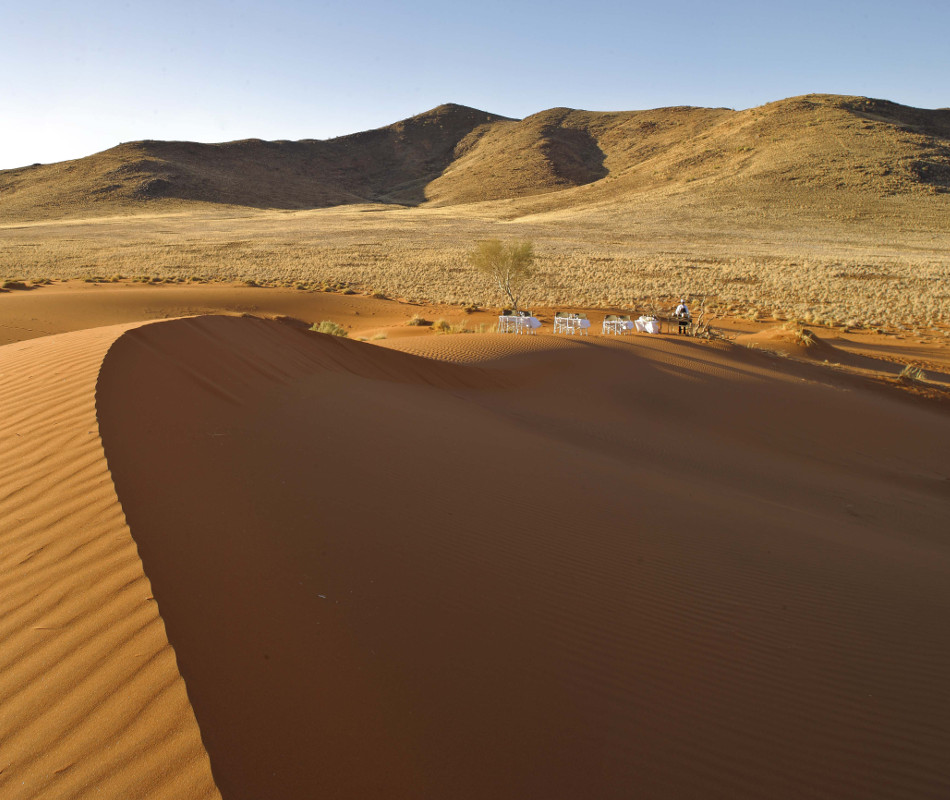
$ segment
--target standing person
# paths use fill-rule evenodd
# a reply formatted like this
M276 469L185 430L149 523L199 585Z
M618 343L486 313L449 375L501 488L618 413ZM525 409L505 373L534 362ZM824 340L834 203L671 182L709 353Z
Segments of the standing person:
M679 327L678 332L681 334L687 333L691 319L691 315L687 306L685 299L681 299L673 314L674 318L678 319Z

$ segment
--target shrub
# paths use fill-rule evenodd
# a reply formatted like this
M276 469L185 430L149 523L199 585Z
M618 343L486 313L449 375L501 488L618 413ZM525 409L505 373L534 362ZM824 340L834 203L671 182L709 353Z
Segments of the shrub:
M431 321L425 319L418 314L414 314L413 316L406 324L410 326L426 326L433 325Z
M815 345L816 341L815 335L810 331L805 328L796 320L792 320L782 325L785 329L793 331L797 343L805 347L811 347Z
M804 328L800 328L796 333L796 339L798 343L805 347L811 347L815 345L816 341L815 335L810 331Z
M375 341L376 340L383 340L387 339L387 334L383 332L379 332L371 337L371 340Z
M514 309L518 310L518 304L526 286L537 274L534 266L535 256L531 241L502 243L499 239L480 241L475 250L469 254L469 262L493 283L510 302Z
M468 327L466 322L463 321L451 324L444 320L440 319L433 324L433 331L437 334L447 334L474 333L474 331Z
M926 380L926 374L920 366L909 364L904 367L899 376L900 379L904 381L917 382L922 382Z
M18 280L4 280L0 288L10 290L24 290L28 288L25 282Z
M343 337L347 337L348 333L343 326L329 320L324 320L319 323L314 323L309 330L330 335Z

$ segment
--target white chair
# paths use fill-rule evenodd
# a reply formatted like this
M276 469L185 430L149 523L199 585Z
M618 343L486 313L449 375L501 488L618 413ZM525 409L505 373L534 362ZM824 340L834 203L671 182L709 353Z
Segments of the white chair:
M605 316L602 325L602 334L620 334L620 316L613 314L609 314Z
M554 332L556 333L561 332L570 333L574 332L571 322L572 318L568 312L556 312L554 318Z
M515 332L519 334L535 334L535 327L540 327L540 323L527 311L516 312L515 319Z
M580 333L586 335L591 324L585 313L556 312L554 322L556 332L562 332L570 334Z

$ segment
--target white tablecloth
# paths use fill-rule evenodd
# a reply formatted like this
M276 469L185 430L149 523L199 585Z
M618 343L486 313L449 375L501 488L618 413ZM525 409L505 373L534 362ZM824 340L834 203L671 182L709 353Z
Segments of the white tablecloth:
M657 320L644 319L642 318L635 321L636 330L639 332L654 334L660 333L660 322Z
M518 315L500 315L498 330L504 332L519 332L524 329L533 330L541 327L542 323L535 317L525 317Z

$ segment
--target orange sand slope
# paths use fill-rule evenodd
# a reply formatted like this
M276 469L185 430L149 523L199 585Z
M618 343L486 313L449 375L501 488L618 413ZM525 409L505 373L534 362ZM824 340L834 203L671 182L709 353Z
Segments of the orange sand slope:
M0 720L0 796L7 800L34 798L210 798L218 796L174 656L116 494L102 449L95 407L95 388L103 356L127 325L55 336L0 347Z
M327 318L343 321L350 327L375 327L392 324L403 325L412 312L403 304L363 297L273 289L249 288L223 284L176 286L143 286L125 283L104 285L67 283L26 291L9 292L0 298L0 345L70 331L115 324L217 313L251 313L261 315L288 315L312 322Z
M945 797L950 795L950 689L948 482L950 419L930 406L837 380L835 373L729 346L674 339L568 340L551 337L453 336L398 340L390 349L327 337L255 318L203 317L135 327L116 340L103 361L96 397L103 444L114 481L183 676L218 787L225 798L578 798ZM73 598L65 600L76 662L89 638ZM4 702L29 705L29 681L3 672ZM24 532L7 538L23 555L4 555L7 566L23 560L31 549ZM109 546L132 547L118 520ZM153 756L157 748L141 745L123 763ZM96 725L74 735L96 749ZM0 780L18 781L23 767L6 767ZM53 496L47 513L66 510Z

